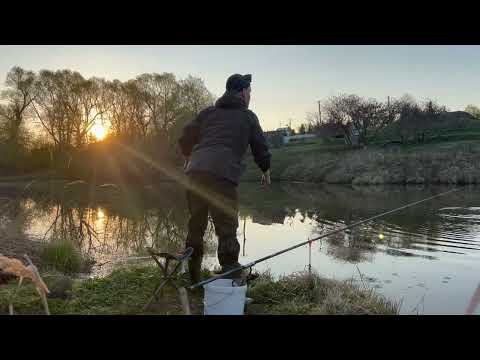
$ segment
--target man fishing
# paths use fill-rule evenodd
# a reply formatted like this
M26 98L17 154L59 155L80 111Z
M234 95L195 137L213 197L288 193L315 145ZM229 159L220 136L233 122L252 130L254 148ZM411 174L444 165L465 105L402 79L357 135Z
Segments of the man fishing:
M227 79L225 93L216 101L215 105L202 110L196 118L186 125L179 140L181 151L185 159L185 171L188 177L187 200L190 214L186 246L195 249L189 263L189 272L192 283L199 282L203 250L203 238L207 225L209 212L212 219L218 239L218 259L224 273L241 265L238 261L240 246L236 236L238 225L238 196L237 189L240 178L245 168L244 159L249 145L257 166L262 170L262 184L270 185L270 161L271 157L266 140L258 119L254 112L248 109L250 101L252 75L234 74ZM233 279L243 277L243 272L239 271L227 276Z

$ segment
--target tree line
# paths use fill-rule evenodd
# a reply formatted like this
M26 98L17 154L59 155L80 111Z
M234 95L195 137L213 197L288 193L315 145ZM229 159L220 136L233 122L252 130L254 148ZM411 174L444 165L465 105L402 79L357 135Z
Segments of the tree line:
M184 123L192 118L204 107L213 104L214 98L201 79L193 76L178 80L173 73L146 73L126 81L115 80L111 81L95 77L85 78L79 72L68 70L42 70L37 73L14 66L6 75L5 88L1 93L0 106L0 144L4 157L3 165L16 162L39 147L48 147L53 154L69 154L96 141L91 131L96 124L104 124L108 130L110 139L114 139L128 143L136 143L154 139L161 142L167 147L173 148L179 132Z
M335 128L340 130L343 134L347 144L351 145L353 130L358 134L359 144L366 144L376 139L380 134L398 138L403 143L413 139L424 142L426 131L446 125L440 120L445 119L445 114L449 111L446 107L430 99L420 102L408 94L398 98L393 98L383 102L373 98L362 97L355 94L340 94L329 98L323 103L321 119L319 113L307 113L304 123L299 126L298 133L304 133L321 132L321 128L326 124L335 124ZM475 105L470 105L464 110L474 118L480 118L480 110Z

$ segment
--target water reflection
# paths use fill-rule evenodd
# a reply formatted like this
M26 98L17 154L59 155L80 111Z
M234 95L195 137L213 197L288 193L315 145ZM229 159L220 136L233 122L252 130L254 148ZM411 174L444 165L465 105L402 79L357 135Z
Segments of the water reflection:
M459 191L345 231L328 236L312 247L312 266L320 265L320 270L345 277L357 274L357 266L363 270L372 269L366 278L371 279L376 287L385 291L391 288L402 294L420 288L418 284L404 283L405 277L389 274L401 272L391 270L392 264L401 264L403 271L428 271L430 281L438 282L437 287L447 285L444 278L435 279L436 274L446 269L457 272L461 271L466 278L478 273L478 258L480 247L480 196L474 187L466 187ZM183 189L172 185L161 185L142 189L133 189L112 198L101 193L68 197L57 193L41 195L27 194L23 196L0 193L0 238L30 237L47 241L58 237L70 239L97 261L96 273L102 273L105 263L130 256L145 255L145 246L154 246L166 251L176 251L183 248L187 230L188 213ZM372 216L433 195L445 191L446 187L396 187L392 186L356 188L345 186L329 186L294 184L274 184L268 191L254 184L242 184L240 188L240 201L238 239L241 245L241 261L250 261L295 244L321 235ZM285 260L278 258L264 265L277 273L301 270L309 261L309 252L299 249L296 254L285 255ZM216 263L216 241L213 224L209 221L206 237L205 262L213 267Z
M98 200L94 197L87 200L80 198L69 198L62 196L40 196L32 194L28 197L10 198L9 206L4 209L0 217L0 235L4 238L33 238L40 241L51 241L58 238L71 240L87 255L102 264L111 260L133 255L146 255L145 246L152 246L168 251L177 251L183 247L186 231L187 212L183 202L178 200L177 192L168 197L163 194L162 199L148 199L136 198L131 194L113 201ZM210 240L206 242L206 255L215 255L216 248ZM207 239L213 239L213 227L210 223L207 229Z
M1 236L33 236L38 239L67 238L76 242L87 254L143 254L145 246L155 246L172 252L181 249L185 238L188 215L181 189L177 189L173 192L162 192L161 187L149 191L157 196L136 197L130 194L115 201L80 200L39 196L14 198L0 216L0 232ZM468 188L462 193L456 193L444 199L440 198L349 230L331 235L322 240L327 255L341 261L353 263L371 262L375 253L380 252L395 256L420 257L434 261L437 253L445 252L459 254L480 250L478 235L480 231L480 208L474 206L477 193ZM406 188L391 187L354 189L350 187L279 184L266 191L252 185L242 185L240 191L241 197L239 239L245 257L247 221L265 226L278 225L291 227L295 217L311 228L311 237L316 237L371 216L432 195L444 190L443 188ZM217 245L211 220L207 230L207 256L215 256ZM463 203L464 207L451 207L451 203Z
M339 258L363 261L367 252L379 251L379 244L396 249L407 249L420 248L428 252L441 252L462 249L479 251L478 235L480 231L477 218L471 214L476 208L467 205L478 203L479 196L473 188L465 188L464 191L452 194L444 198L439 198L385 217L374 222L365 224L344 233L335 234L325 240L335 248L344 248L337 254ZM427 197L445 190L441 187L431 188L407 188L399 187L365 188L304 186L284 185L281 189L290 195L281 202L287 218L296 207L302 217L302 223L306 219L314 220L314 235L317 236L336 229L340 226L347 226L355 222L392 209ZM452 203L460 203L467 206L449 210L456 211L455 215L449 214L449 219L443 219L445 207ZM264 219L268 213L269 203L262 208ZM278 212L277 208L271 215L272 223ZM384 239L378 239L378 233L384 234ZM349 248L353 254L346 254ZM459 216L464 211L467 215ZM258 198L259 194L250 197ZM333 256L337 250L332 250Z

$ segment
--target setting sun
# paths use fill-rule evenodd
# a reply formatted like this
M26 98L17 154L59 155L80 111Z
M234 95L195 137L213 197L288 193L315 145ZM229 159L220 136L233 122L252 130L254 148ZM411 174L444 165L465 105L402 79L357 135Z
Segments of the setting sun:
M99 219L103 219L105 216L104 212L103 211L99 209L97 212L97 216Z
M102 140L106 137L107 133L107 128L103 125L99 124L95 124L91 129L90 132L97 140Z

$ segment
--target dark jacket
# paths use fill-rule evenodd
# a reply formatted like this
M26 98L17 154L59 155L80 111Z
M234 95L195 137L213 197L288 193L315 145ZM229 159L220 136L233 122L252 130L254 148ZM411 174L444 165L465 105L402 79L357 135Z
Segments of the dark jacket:
M249 144L256 163L263 172L270 168L270 161L271 155L268 149L268 145L257 117L252 111L248 110L244 100L236 96L226 93L216 101L215 106L206 108L193 120L185 126L179 142L183 155L190 158L186 170L187 174L194 172L206 172L218 177L226 179L238 185L241 176L245 168L244 158Z

